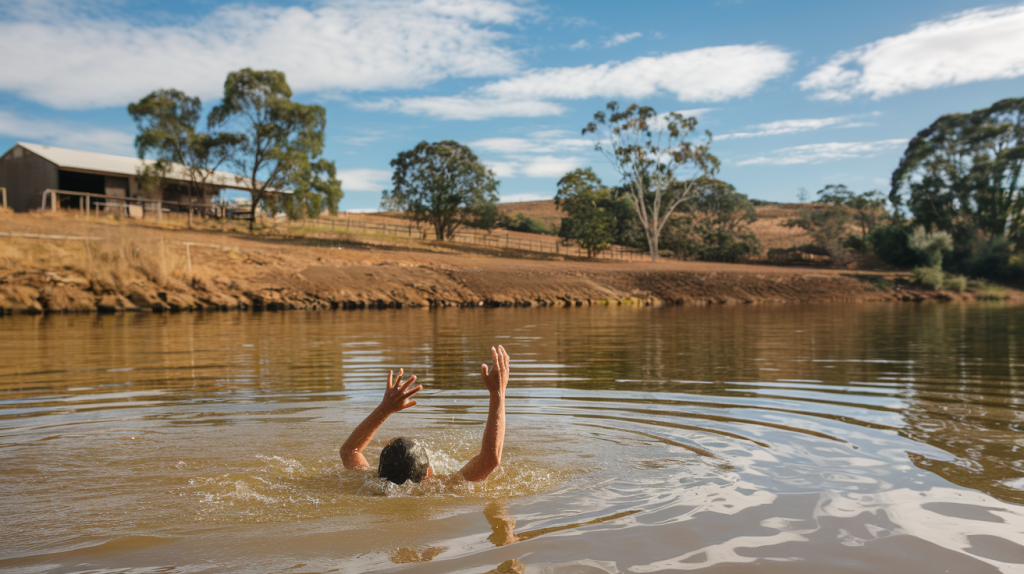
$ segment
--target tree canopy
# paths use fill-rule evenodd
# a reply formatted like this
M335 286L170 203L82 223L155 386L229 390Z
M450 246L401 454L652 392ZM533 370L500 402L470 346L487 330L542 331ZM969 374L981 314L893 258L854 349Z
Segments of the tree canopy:
M980 233L989 239L1003 237L1024 248L1024 197L1021 171L1024 166L1024 98L1000 100L990 107L969 112L943 115L912 139L892 177L889 199L898 212L908 209L916 222L926 227L950 232L957 244L966 245Z
M753 203L744 194L738 193L732 185L716 179L705 178L697 181L696 191L679 208L680 214L669 223L675 233L670 233L669 241L678 253L708 261L735 262L757 254L760 250L760 242L749 226L757 219Z
M433 143L421 142L413 149L400 153L390 164L394 170L392 177L393 189L383 191L381 206L385 209L403 211L415 220L427 222L433 226L437 240L451 239L459 226L468 225L491 228L497 220L498 182L492 170L485 167L467 146L449 140Z
M652 107L633 104L623 110L614 100L606 105L607 112L598 110L591 122L582 130L583 134L595 134L595 149L604 153L619 173L629 192L629 197L646 237L652 260L657 260L659 235L675 209L696 191L698 178L713 176L717 171L720 161L710 153L711 133L706 131L706 140L700 145L687 140L696 129L697 119L674 112L659 115ZM679 172L685 172L689 177L679 178Z
M322 106L300 104L291 100L292 92L282 71L257 71L248 68L227 74L222 102L211 111L208 122L211 127L234 129L239 137L231 149L230 161L242 174L240 180L252 195L250 229L254 224L256 207L261 203L272 209L283 209L292 217L318 214L325 206L333 215L343 194L333 163L320 157L323 149L326 112ZM287 195L277 195L277 191L292 191Z
M846 248L850 247L858 251L865 251L868 247L868 238L872 231L888 217L885 208L885 200L882 193L874 190L858 193L851 190L843 184L829 184L818 191L816 204L801 209L796 216L784 224L789 227L798 227L808 231L815 245L826 250L833 258L840 258L846 255ZM855 226L860 232L859 237L849 233L851 226Z
M141 187L149 191L159 185L173 163L184 167L187 178L187 188L190 200L197 195L202 196L203 189L219 166L227 160L232 145L238 144L238 135L224 133L212 134L197 130L202 108L199 97L190 97L177 89L156 90L136 103L128 105L128 111L140 131L134 142L140 159L144 159L147 155L155 156L156 162L143 167L138 175ZM192 207L188 211L190 228L192 223Z
M614 241L617 221L614 213L608 206L613 201L611 191L604 186L596 174L589 167L569 172L559 180L557 193L554 199L555 205L566 213L559 228L559 236L564 239L576 241L580 247L587 250L588 257L592 257L604 250Z

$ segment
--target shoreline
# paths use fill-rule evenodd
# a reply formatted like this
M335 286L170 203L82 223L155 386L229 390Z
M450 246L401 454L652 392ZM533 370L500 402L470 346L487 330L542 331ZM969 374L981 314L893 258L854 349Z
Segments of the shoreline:
M640 306L885 301L935 301L995 299L1024 301L1022 292L1006 289L979 294L930 291L907 285L904 272L870 272L815 268L667 260L638 262L592 261L532 253L337 233L287 237L238 234L215 230L191 230L111 220L83 220L67 214L5 214L0 223L0 314L163 312L232 310L377 309L455 307L519 307L636 305ZM59 238L24 236L59 234Z

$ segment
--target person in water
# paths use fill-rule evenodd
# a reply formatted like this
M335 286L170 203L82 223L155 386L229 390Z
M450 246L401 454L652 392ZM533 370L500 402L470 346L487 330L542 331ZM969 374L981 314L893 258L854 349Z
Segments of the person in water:
M467 481L480 481L485 479L500 465L505 429L505 390L508 382L509 356L501 345L491 348L493 361L491 369L483 363L481 372L484 384L490 395L488 416L483 436L480 453L473 457L459 472ZM368 469L369 465L362 453L377 431L390 415L414 406L418 402L409 399L422 389L422 385L411 387L417 378L415 374L402 383L404 370L400 368L398 377L393 379L393 371L389 371L387 386L381 403L356 427L339 450L345 469ZM433 474L427 450L415 440L401 437L392 440L381 451L377 475L398 485L410 480L415 483L429 479Z

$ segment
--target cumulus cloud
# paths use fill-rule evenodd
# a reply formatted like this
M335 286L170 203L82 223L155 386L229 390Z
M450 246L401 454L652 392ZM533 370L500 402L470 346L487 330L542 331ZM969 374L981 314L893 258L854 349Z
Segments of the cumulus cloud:
M471 148L481 150L503 153L551 153L572 150L589 149L593 148L594 142L590 140L581 138L551 138L552 132L539 132L532 138L488 138L475 141L470 144ZM561 131L553 133L561 134Z
M565 157L560 157L547 155L530 158L524 162L520 169L521 173L527 177L538 178L559 178L563 176L568 172L580 167L583 161L581 158L573 156Z
M735 45L697 49L653 57L641 57L625 62L609 62L604 64L530 70L519 76L487 84L480 89L481 94L502 99L583 99L595 97L612 98L617 97L642 98L665 92L675 95L681 101L719 101L751 95L766 82L788 71L791 65L791 55L776 47L756 45Z
M602 45L605 47L611 47L626 43L627 43L642 36L643 33L637 32L626 34L616 34Z
M387 170L365 169L338 169L336 177L342 181L343 190L347 192L378 192L383 189L391 187L391 182L392 172Z
M581 138L567 137L567 132L560 130L537 131L524 138L488 138L470 142L469 146L480 155L493 155L483 160L500 177L524 176L534 178L559 178L568 172L585 164L586 160L576 154L593 149L593 141Z
M815 99L846 100L863 94L877 99L913 91L987 80L1012 78L1024 75L1024 4L1009 8L997 9L978 9L962 12L945 19L923 23L908 33L882 39L846 52L838 53L799 82L801 89L812 91Z
M367 109L390 109L409 114L426 115L447 119L477 120L498 117L535 117L562 114L565 107L550 101L595 98L644 98L667 92L674 95L681 101L719 101L751 95L766 82L788 71L791 65L792 55L778 48L756 45L737 45L697 49L654 57L641 57L628 61L571 67L535 69L511 78L490 83L459 96L393 99L359 105ZM701 108L694 111L703 113L710 108Z
M544 196L534 193L522 193L518 194L511 194L506 196L504 195L500 198L499 203L513 203L544 200L551 199L551 196Z
M38 143L62 147L109 153L117 155L136 156L133 145L134 138L132 134L116 130L85 126L74 123L35 119L16 115L0 110L0 135L31 143Z
M828 127L839 128L845 128L862 127L868 123L854 120L856 116L838 116L840 117L782 120L755 125L750 127L750 131L737 132L724 134L717 136L718 140L737 138L746 138L788 134L817 130Z
M368 110L381 110L396 111L410 115L424 115L444 119L477 120L500 117L535 117L559 115L566 110L563 106L551 102L535 100L517 100L470 96L433 97L387 99L377 102L354 103L356 107Z
M736 165L780 165L813 164L846 159L870 157L879 153L901 148L907 144L908 139L890 139L871 142L836 142L804 145L779 149L767 155L741 161Z
M489 27L516 23L526 10L506 0L382 0L372 3L336 0L314 9L231 4L217 9L193 23L144 25L131 21L94 16L91 12L49 11L7 9L0 28L0 74L0 90L16 93L24 98L58 108L83 108L124 105L155 89L171 86L205 98L219 96L227 72L245 67L284 70L293 89L298 92L362 91L420 87L446 78L506 75L517 71L519 63L513 51L500 45L507 36Z

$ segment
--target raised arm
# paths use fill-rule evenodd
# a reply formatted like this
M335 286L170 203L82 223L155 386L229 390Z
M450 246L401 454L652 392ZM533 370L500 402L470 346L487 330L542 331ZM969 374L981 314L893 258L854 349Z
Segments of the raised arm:
M489 369L486 364L482 365L482 375L483 381L490 394L488 417L484 432L480 453L468 462L460 471L464 478L469 481L477 481L484 480L500 465L505 431L505 394L509 373L509 356L501 345L496 348L492 347L493 368Z
M417 404L415 400L408 399L422 389L422 385L409 388L416 379L415 375L411 376L406 382L402 383L401 379L405 371L400 368L398 377L393 380L393 371L389 371L387 386L384 396L380 404L352 432L340 449L341 458L346 469L365 469L369 466L362 452L372 439L375 433L390 415L411 407Z

